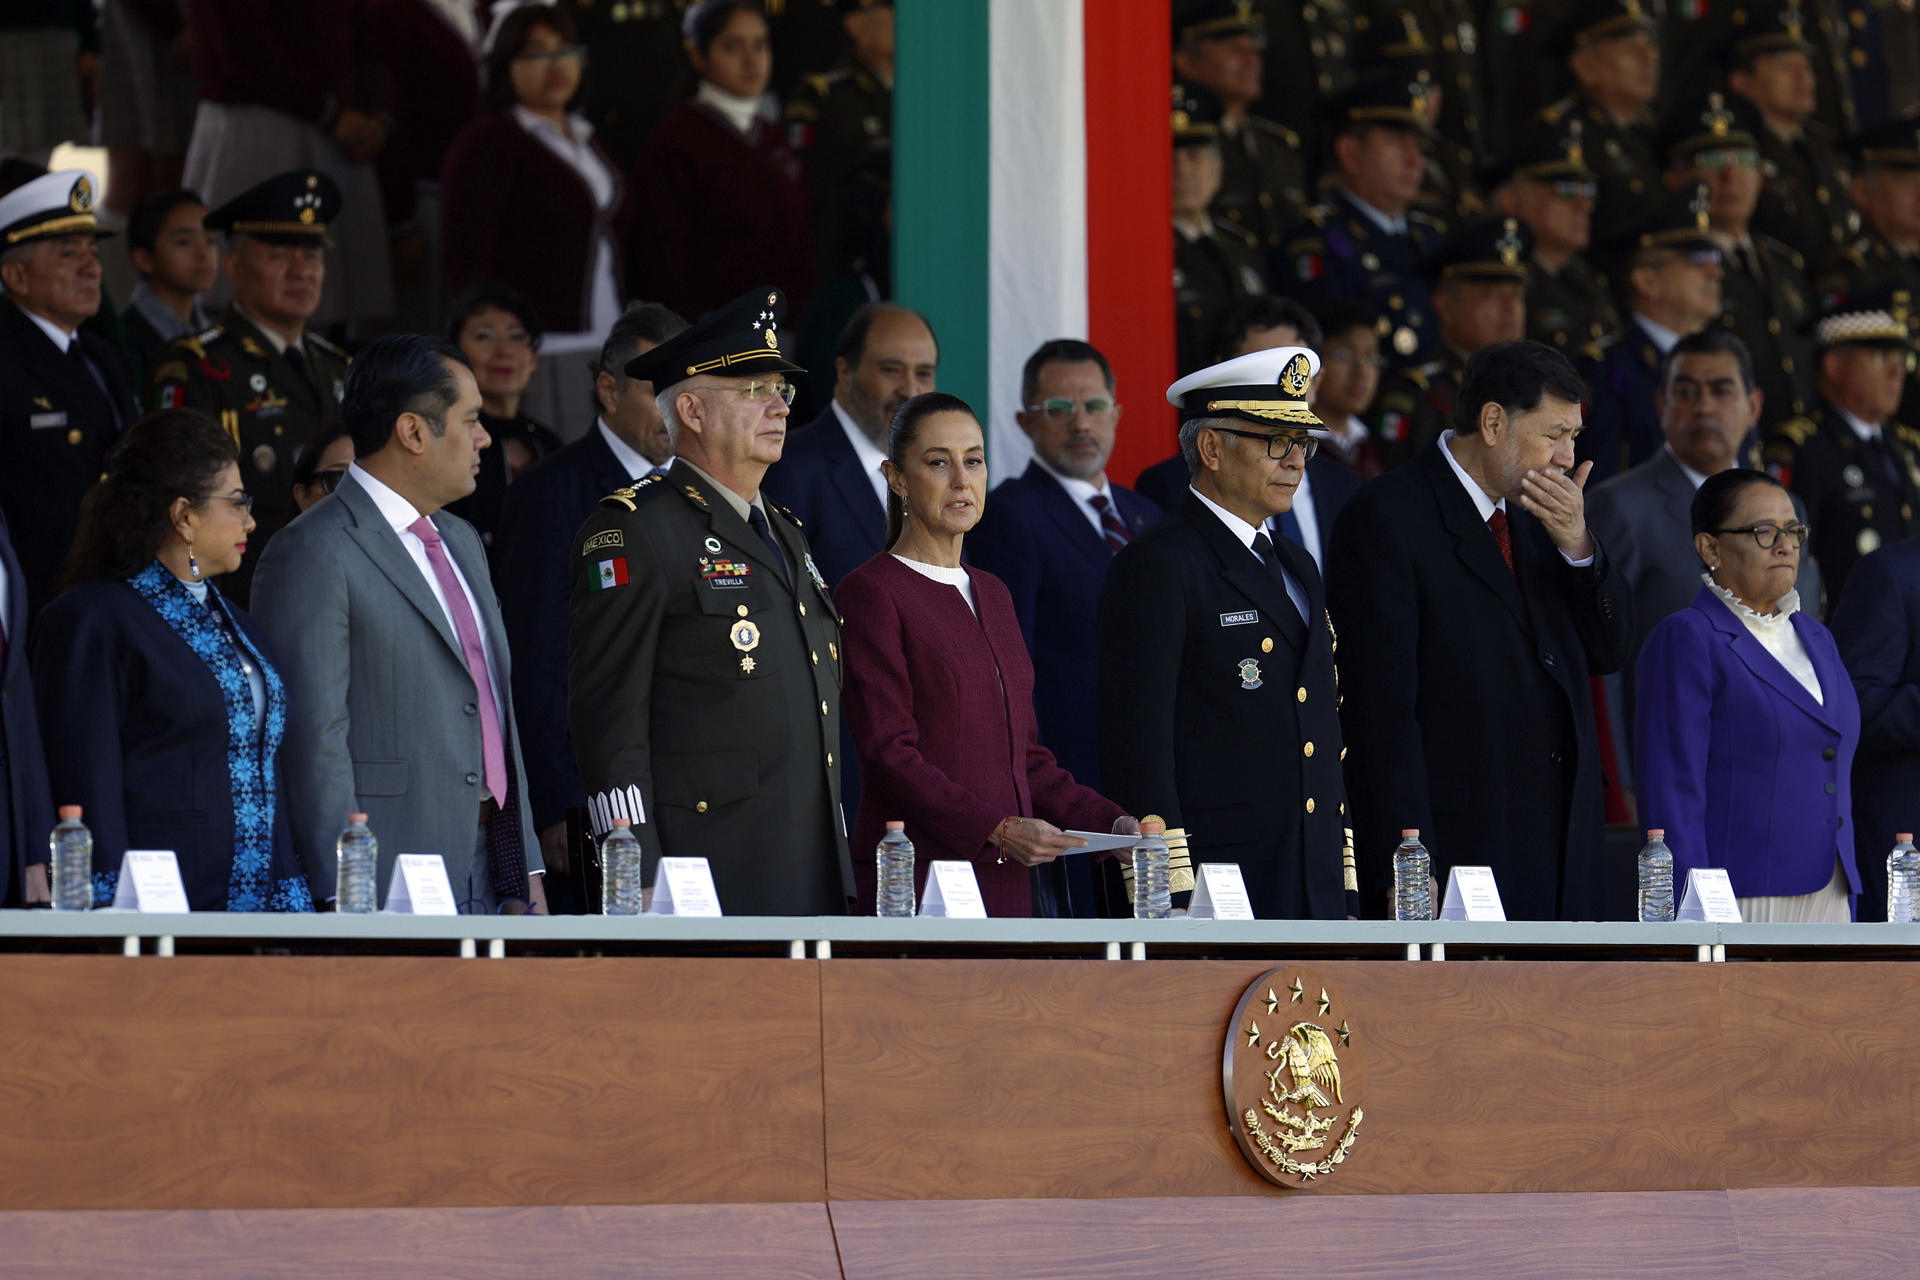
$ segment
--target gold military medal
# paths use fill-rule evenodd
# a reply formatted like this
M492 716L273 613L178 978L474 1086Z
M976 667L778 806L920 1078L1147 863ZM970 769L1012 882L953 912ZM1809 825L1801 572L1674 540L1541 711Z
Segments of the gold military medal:
M731 627L730 638L733 645L741 654L741 670L743 674L751 674L755 669L756 663L750 652L757 647L760 639L760 632L755 623L745 618L739 618Z

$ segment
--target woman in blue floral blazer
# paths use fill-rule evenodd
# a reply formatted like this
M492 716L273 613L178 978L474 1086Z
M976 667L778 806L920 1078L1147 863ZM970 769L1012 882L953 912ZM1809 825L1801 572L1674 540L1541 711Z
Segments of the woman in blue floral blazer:
M81 805L94 838L95 905L111 903L127 848L175 851L193 910L309 911L313 901L292 849L278 764L286 720L286 691L262 633L245 612L223 597L211 580L238 567L253 523L233 439L211 419L193 410L165 410L136 423L109 457L107 473L86 497L69 566L68 588L43 611L33 635L31 662L55 802Z

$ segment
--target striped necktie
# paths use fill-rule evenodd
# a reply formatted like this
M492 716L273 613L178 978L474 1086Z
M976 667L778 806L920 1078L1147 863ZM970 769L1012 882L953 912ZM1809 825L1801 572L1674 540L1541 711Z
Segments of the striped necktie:
M1130 536L1107 494L1098 493L1088 498L1089 502L1099 515L1104 539L1110 552L1117 553L1129 543Z

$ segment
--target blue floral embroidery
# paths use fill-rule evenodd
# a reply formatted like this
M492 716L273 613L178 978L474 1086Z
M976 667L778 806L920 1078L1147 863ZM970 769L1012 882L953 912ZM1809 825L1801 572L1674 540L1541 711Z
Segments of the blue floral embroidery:
M208 605L199 604L173 574L156 561L128 582L207 666L221 690L228 721L228 765L234 808L234 844L227 905L229 911L314 911L314 905L304 875L273 879L272 853L274 840L277 753L286 727L286 695L283 680L233 620L217 588L210 586ZM250 680L224 631L209 610L221 609L235 638L244 646L264 680L266 713L264 732L259 731ZM111 902L117 871L95 877L96 903Z

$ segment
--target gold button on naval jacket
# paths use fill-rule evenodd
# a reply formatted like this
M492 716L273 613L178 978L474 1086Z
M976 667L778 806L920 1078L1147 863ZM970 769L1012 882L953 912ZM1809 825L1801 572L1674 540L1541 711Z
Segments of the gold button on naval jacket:
M1314 797L1308 797L1305 804L1306 813L1311 814L1315 812L1316 804Z
M84 438L83 432L77 428L70 428L67 434L67 441L70 446L77 446L81 444Z
M1311 758L1315 752L1314 744L1310 741L1306 741L1303 746L1303 755L1307 758Z
M703 800L696 802L695 808L697 813L705 813L708 809L708 804Z
M1304 686L1297 688L1296 695L1297 702L1304 703L1308 697L1308 692Z
M1267 637L1262 639L1261 646L1262 653L1270 653L1273 649L1273 641L1271 637Z

